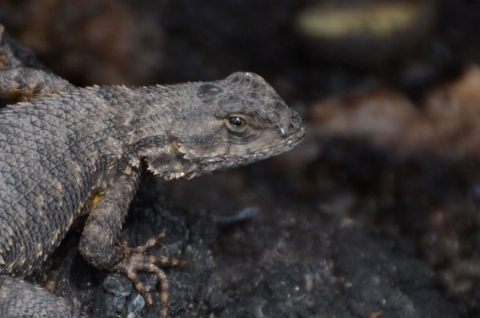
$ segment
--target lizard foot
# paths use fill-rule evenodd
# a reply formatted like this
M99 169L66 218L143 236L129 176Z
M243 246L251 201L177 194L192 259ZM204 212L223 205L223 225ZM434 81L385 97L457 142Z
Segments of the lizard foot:
M166 275L160 267L184 267L187 263L181 260L160 256L149 255L145 253L147 249L156 245L167 236L163 233L148 240L145 244L132 248L126 247L125 255L124 259L115 266L114 269L115 270L126 275L130 281L134 284L135 289L142 295L149 306L153 304L152 296L146 285L139 280L137 274L139 271L154 274L157 278L161 288L160 295L161 308L160 309L160 317L165 317L168 311L168 300L169 296L168 289L168 280Z

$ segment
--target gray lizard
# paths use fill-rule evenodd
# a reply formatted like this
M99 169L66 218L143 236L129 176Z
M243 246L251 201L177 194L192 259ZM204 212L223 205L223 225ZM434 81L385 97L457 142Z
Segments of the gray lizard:
M85 214L89 215L80 240L80 250L85 259L97 268L117 271L126 275L145 299L147 304L152 304L152 296L137 279L137 272L142 271L158 275L161 289L161 317L167 314L168 283L161 266L182 266L182 261L146 254L146 250L158 242L162 234L133 249L119 244L118 239L129 205L139 186L142 174L151 173L166 180L179 179L190 179L215 171L240 166L287 151L300 142L305 135L300 116L288 107L263 78L252 73L234 73L223 80L172 85L131 88L120 86L78 88L43 69L27 64L14 43L5 34L0 53L0 96L26 100L0 110L0 317L70 317L72 313L67 301L53 295L41 288L22 280L56 248L76 218Z

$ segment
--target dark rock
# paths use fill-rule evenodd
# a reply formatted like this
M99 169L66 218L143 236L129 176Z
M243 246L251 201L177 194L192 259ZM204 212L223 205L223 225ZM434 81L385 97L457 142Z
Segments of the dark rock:
M107 276L103 283L103 288L108 292L115 296L127 296L131 294L133 288L131 282L125 276L115 273L114 273Z

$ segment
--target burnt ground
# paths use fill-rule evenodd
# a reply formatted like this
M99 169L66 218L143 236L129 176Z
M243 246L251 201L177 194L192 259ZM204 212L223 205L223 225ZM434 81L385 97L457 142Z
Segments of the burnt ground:
M141 85L222 78L235 71L253 71L265 77L288 103L302 114L308 126L306 141L289 153L248 167L186 182L167 183L148 177L135 200L124 228L123 239L134 246L161 232L168 233L164 243L149 251L187 260L186 269L166 269L170 284L169 317L480 317L479 133L480 109L479 78L480 44L477 37L480 3L452 1L344 0L324 8L325 1L149 1L88 1L8 1L0 2L0 20L23 45L29 47L50 69L78 85L107 84ZM53 256L31 279L71 301L78 314L88 317L157 317L159 302L148 308L123 275L96 270L84 262L76 247L84 219L79 221ZM351 7L356 14L348 20L375 21L374 7L385 16L393 12L415 18L383 30L381 20L359 33L317 35L321 31L299 27L306 13L314 12L318 21L327 21L333 15L337 23ZM144 280L156 291L156 280L145 274Z

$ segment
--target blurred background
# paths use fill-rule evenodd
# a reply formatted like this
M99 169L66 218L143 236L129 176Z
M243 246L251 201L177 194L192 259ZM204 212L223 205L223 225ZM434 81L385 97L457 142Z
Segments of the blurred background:
M54 72L80 86L97 85L145 85L221 79L236 71L250 71L262 75L291 106L301 113L308 127L306 140L291 152L263 163L189 182L176 182L168 186L169 196L179 204L191 208L205 207L227 216L254 205L268 211L277 206L293 206L351 221L364 227L377 230L410 246L413 255L425 261L445 279L450 294L461 298L473 311L478 310L480 292L480 1L436 0L235 0L227 1L205 0L1 0L0 5L0 20L17 40L30 49Z

